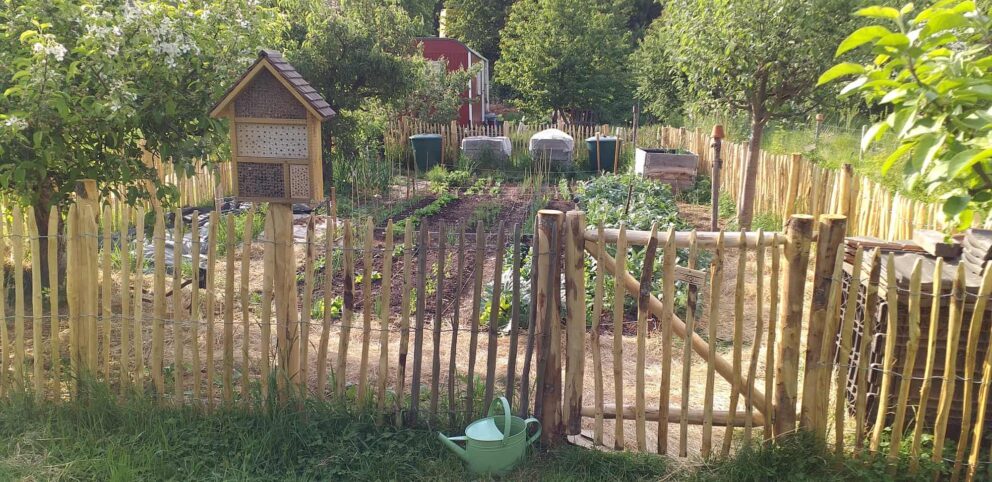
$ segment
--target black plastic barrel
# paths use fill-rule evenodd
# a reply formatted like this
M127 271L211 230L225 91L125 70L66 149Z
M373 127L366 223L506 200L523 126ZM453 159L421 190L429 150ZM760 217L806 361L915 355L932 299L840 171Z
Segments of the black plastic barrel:
M410 141L417 167L420 172L425 172L429 170L434 166L440 164L442 149L442 136L438 134L418 134L410 137Z
M616 157L617 138L613 136L602 136L598 137L593 136L586 139L587 146L589 154L589 170L594 171L601 170L611 172L614 170L614 161ZM598 140L598 150L597 147L597 138Z

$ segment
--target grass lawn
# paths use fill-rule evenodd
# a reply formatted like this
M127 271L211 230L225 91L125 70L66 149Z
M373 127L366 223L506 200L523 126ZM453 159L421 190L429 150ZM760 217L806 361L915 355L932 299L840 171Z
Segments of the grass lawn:
M141 399L119 402L107 395L96 395L86 401L61 404L38 404L24 397L0 402L0 481L43 480L96 480L101 481L174 480L479 480L465 469L460 460L437 441L436 432L426 429L400 429L377 425L372 418L349 413L331 405L310 402L306 410L217 409L212 414L186 407L159 407ZM759 481L774 480L831 481L862 480L932 480L939 468L925 460L916 474L910 471L907 457L900 457L895 467L889 466L883 456L837 456L810 436L799 435L774 446L756 444L754 450L741 449L731 458L715 460L695 467L650 454L608 453L571 446L536 454L504 480L550 481L617 480ZM991 475L984 466L978 478L987 481Z
M462 467L461 461L437 441L436 433L425 429L405 430L377 426L371 418L350 414L328 405L313 404L305 411L218 410L210 414L187 408L157 407L142 401L117 403L105 396L92 401L55 405L20 400L0 402L0 480L98 480L102 481L167 480L464 480L474 477ZM596 452L572 446L548 453L540 453L506 479L517 480L657 480L668 475L666 461L658 456Z

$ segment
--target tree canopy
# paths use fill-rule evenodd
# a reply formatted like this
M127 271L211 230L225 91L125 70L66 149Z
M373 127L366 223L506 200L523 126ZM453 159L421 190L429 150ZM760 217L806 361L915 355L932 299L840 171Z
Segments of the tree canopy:
M923 185L928 192L942 199L944 215L957 220L960 228L968 228L976 218L987 217L992 209L992 63L988 40L992 31L992 21L970 1L944 0L917 12L911 3L901 8L874 6L859 10L858 15L878 22L856 30L840 43L836 51L839 56L866 49L876 57L870 62L842 62L827 70L820 78L821 85L850 75L856 77L842 88L842 94L857 95L872 103L887 106L892 112L867 130L862 142L863 149L890 131L900 142L882 166L886 171L901 162L907 188Z
M836 44L846 35L854 21L851 15L859 0L756 0L748 1L722 0L672 0L641 46L640 61L670 65L682 80L686 95L697 109L736 109L748 112L751 118L751 146L745 179L744 193L737 217L742 227L749 227L752 214L754 179L763 130L771 118L808 111L819 74L832 63L832 53L822 46ZM651 76L643 77L638 82L649 105L665 106L668 93L662 89L657 98L649 92Z
M254 58L256 53L281 27L281 16L274 9L258 7L247 0L195 1L174 4L162 2L113 3L85 0L49 0L6 3L0 10L0 135L0 183L19 200L46 211L72 191L78 178L98 179L103 187L129 199L145 195L143 180L155 178L141 161L141 147L175 163L179 170L190 167L191 160L222 150L227 133L208 117L209 106ZM167 198L172 191L165 186L158 186L157 196Z
M610 4L592 0L518 0L512 7L500 42L501 58L495 68L495 80L508 87L515 96L513 102L528 114L543 117L558 110L576 121L592 114L600 121L612 120L630 107L629 98L627 60L630 50L630 35L626 30L626 18L615 14Z
M501 32L506 22L508 10L514 0L449 0L445 2L446 14L445 19L446 35L459 40L479 52L491 62L497 61L499 57L499 44Z

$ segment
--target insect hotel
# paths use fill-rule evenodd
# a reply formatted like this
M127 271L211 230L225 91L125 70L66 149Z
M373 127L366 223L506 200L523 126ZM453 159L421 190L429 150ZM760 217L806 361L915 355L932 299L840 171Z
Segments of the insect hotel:
M239 200L261 202L288 203L308 203L320 201L323 197L321 124L336 114L322 96L275 50L262 50L257 60L228 90L210 113L211 117L229 119L231 148L234 165L234 194Z
M211 111L212 118L229 118L232 159L234 166L234 194L240 201L269 202L265 230L267 258L264 272L273 279L278 353L277 357L278 383L295 382L300 378L300 339L297 333L299 311L295 286L295 262L292 229L293 218L292 203L318 203L323 197L321 124L335 114L331 107L276 50L262 50L257 60L225 94ZM285 390L280 390L281 397L285 398Z

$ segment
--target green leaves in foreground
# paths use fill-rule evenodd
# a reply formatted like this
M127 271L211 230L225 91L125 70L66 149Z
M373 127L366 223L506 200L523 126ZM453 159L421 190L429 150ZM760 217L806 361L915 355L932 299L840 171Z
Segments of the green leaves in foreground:
M856 30L839 44L837 56L865 46L875 55L873 61L864 65L850 62L839 63L820 75L819 85L853 77L841 90L841 95L858 95L870 103L884 107L890 113L866 132L862 141L863 151L889 131L901 142L882 165L885 172L902 161L904 179L907 189L921 188L942 201L944 216L955 221L958 228L968 228L974 221L989 217L992 206L992 54L987 45L992 21L970 1L942 0L912 16L915 8L910 4L900 9L875 6L859 10L856 15L876 19L886 25L871 25Z

